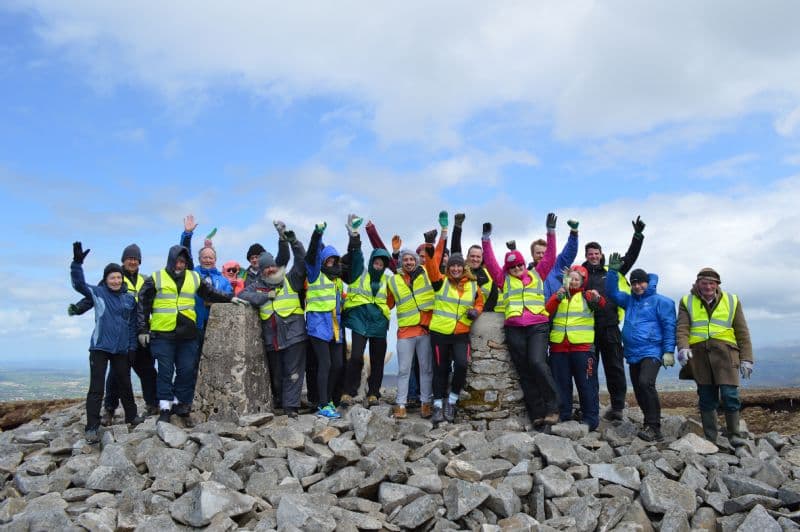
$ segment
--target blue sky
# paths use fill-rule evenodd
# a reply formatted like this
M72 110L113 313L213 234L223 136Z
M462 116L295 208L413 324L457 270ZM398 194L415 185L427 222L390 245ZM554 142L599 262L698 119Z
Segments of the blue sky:
M648 226L639 266L661 275L659 291L676 299L686 292L699 268L713 265L722 275L724 288L741 295L757 346L800 344L800 293L793 287L800 271L793 255L800 240L800 141L800 35L793 27L800 10L795 2L745 3L550 2L379 6L355 1L308 7L281 3L228 6L203 2L72 2L68 4L15 0L0 6L0 185L3 203L0 271L7 284L0 309L0 360L85 356L93 320L66 317L66 305L77 298L67 279L73 239L93 249L86 262L88 279L98 279L106 262L119 260L122 247L135 241L143 248L145 273L162 267L168 247L177 241L185 214L195 214L202 234L216 226L219 261L244 260L245 249L255 240L276 249L272 220L280 217L305 240L316 221L328 221L327 241L345 246L344 216L351 211L373 220L387 240L395 232L415 246L441 209L466 212L465 243L477 242L482 221L494 222L496 244L511 238L526 243L543 235L546 212L559 214L559 248L567 236L566 219L581 220L581 241L599 240L607 251L624 251L631 237L630 221L640 214Z

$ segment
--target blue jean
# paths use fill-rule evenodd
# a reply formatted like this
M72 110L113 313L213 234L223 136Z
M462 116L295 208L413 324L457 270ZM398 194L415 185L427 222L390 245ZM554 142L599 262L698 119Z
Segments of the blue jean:
M578 392L581 407L583 423L587 424L592 431L599 425L599 398L591 378L592 374L596 372L595 359L590 352L584 352L578 351L565 353L550 351L550 363L554 379L558 385L560 402L559 408L560 420L565 421L572 419L572 386L573 378Z
M197 339L179 340L154 337L151 341L151 351L158 364L158 368L156 388L156 395L158 400L167 400L172 401L175 397L181 404L191 404L193 400L196 377L195 369L199 358L198 343Z
M705 385L697 384L697 391L699 398L699 407L701 411L716 411L721 399L723 410L727 412L735 412L740 410L741 406L738 391L738 387L733 385Z

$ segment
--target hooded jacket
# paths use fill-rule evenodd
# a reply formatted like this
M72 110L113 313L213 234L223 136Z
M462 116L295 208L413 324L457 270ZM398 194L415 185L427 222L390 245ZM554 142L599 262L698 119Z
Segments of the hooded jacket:
M369 338L386 338L388 329L389 323L378 306L372 303L347 309L343 313L343 323L345 327L356 333ZM390 254L385 249L377 248L371 253L366 270L363 275L367 275L370 288L373 296L377 294L383 276L387 275L391 258ZM383 258L386 266L383 271L378 272L373 267L373 263L376 258ZM389 308L393 308L393 298L387 285L387 301ZM358 277L354 282L359 281Z
M185 246L175 245L169 249L165 269L180 291L185 280L186 274L191 264L190 252ZM139 333L150 333L149 321L156 292L155 283L151 275L145 281L140 292L138 311L138 325ZM153 332L152 335L179 340L196 338L198 329L196 324L183 314L178 312L175 331L165 332ZM211 303L230 302L232 295L222 293L214 289L209 283L200 282L196 294L200 298ZM178 274L175 273L175 266L177 259L182 256L187 263L187 269Z
M648 274L648 287L642 295L628 294L618 289L618 272L609 270L606 280L606 292L609 298L626 311L622 334L625 360L630 364L640 363L644 358L662 359L664 353L672 353L675 349L675 339L676 317L675 303L670 299L657 293L658 276L652 273Z
M587 287L589 275L584 267L580 266L573 266L570 270L575 270L582 274L583 279L583 283L578 289L569 288L569 296L572 297L577 293L581 292L583 297L586 301L589 308L595 316L595 321L599 310L607 306L607 302L601 293L599 300L591 301L586 297L586 291L590 289ZM570 343L567 335L565 335L562 341L558 344L550 343L550 352L591 351L594 345L590 343L574 344ZM555 317L561 301L558 298L558 294L556 291L547 301L545 306L551 317Z
M95 325L90 342L90 350L99 350L114 354L126 354L137 349L136 331L136 301L133 294L129 292L124 281L119 291L113 291L107 287L104 280L95 286L86 284L82 264L72 261L71 266L71 280L74 290L91 299L95 312Z
M606 282L607 272L605 260L605 255L603 255L598 265L591 265L587 261L582 264L589 273L589 277L586 289L596 289L602 296L606 296ZM595 329L599 330L609 326L618 326L619 320L616 303L609 300L606 305L595 313ZM620 274L625 275L630 271L636 261L641 250L643 240L643 236L634 234L630 246L625 254L622 258L622 265L619 271Z

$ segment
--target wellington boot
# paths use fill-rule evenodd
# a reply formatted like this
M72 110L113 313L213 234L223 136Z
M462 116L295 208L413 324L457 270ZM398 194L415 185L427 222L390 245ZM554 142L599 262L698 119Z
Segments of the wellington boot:
M746 441L742 436L740 432L740 414L739 410L734 412L725 412L726 425L727 431L727 436L730 443L733 447L740 447L746 445Z
M717 443L718 432L717 415L715 410L710 410L708 411L701 411L701 419L705 438L715 444Z

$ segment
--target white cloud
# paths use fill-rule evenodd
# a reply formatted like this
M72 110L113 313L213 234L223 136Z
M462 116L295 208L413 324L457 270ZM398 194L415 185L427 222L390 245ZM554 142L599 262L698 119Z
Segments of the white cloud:
M703 179L726 178L735 177L741 175L744 166L758 159L758 155L751 153L746 153L713 162L695 169L693 174Z
M120 84L136 84L156 91L190 116L207 101L209 92L219 88L242 88L283 107L302 97L330 96L367 115L382 141L420 140L435 146L460 144L459 125L477 113L516 103L536 117L553 117L553 129L560 138L627 135L694 121L715 121L760 110L779 115L775 128L785 135L795 129L797 109L800 92L800 42L793 24L800 14L800 4L786 0L767 5L714 1L701 4L575 1L554 3L465 4L451 0L421 7L414 3L376 6L355 1L307 6L300 4L246 4L233 6L214 2L164 2L111 3L91 0L67 5L36 0L19 0L18 7L35 9L41 38L88 68L95 85L107 91Z

